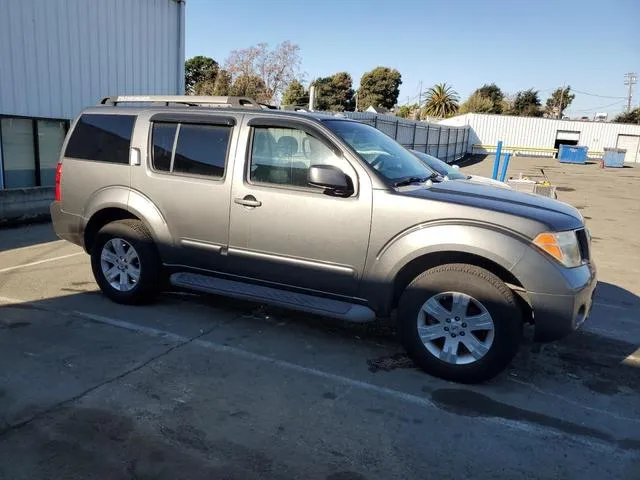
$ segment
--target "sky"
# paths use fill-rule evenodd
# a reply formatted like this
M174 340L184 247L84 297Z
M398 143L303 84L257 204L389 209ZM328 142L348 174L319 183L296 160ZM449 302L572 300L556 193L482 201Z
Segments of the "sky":
M265 42L272 47L287 40L299 45L305 82L341 71L352 74L356 88L362 74L378 66L396 68L403 75L398 104L417 101L421 82L423 91L436 83L447 82L457 91L462 101L479 86L494 82L507 94L531 88L539 91L542 104L554 89L569 84L576 92L575 100L565 113L571 116L592 116L597 112L618 113L626 107L627 88L624 84L624 74L628 72L640 73L640 0L539 0L535 2L518 0L322 0L315 2L300 0L186 0L186 58L204 54L222 64L230 52ZM640 85L636 85L633 105L640 105Z

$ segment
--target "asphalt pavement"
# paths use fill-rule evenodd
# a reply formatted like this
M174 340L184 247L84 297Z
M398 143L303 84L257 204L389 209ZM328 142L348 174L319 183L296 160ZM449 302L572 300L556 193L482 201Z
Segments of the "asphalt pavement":
M640 272L635 260L619 265L618 272L606 263L592 316L580 331L562 341L539 348L526 341L511 368L495 379L480 386L464 386L435 379L414 368L397 344L392 324L355 325L213 296L166 293L152 306L130 307L113 304L100 294L91 274L88 258L78 247L55 239L49 224L0 231L0 479L98 478L121 479L316 479L339 480L436 478L440 479L559 478L640 479L640 300L633 280ZM616 232L601 232L600 250Z

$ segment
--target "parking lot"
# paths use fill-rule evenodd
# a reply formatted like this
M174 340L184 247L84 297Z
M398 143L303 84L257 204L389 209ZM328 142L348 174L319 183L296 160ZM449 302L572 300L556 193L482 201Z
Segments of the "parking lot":
M415 369L395 341L392 324L354 325L212 296L167 293L153 306L128 307L111 303L96 290L87 256L77 247L56 239L48 223L0 231L0 479L68 478L309 479L343 480L433 478L591 478L640 479L640 237L638 233L640 168L601 169L596 165L561 165L550 159L515 157L509 172L540 176L540 166L558 188L558 198L579 208L591 230L600 283L591 317L581 330L565 340L541 348L526 341L510 369L484 386L463 386L435 379ZM490 159L464 167L465 172L489 175L493 166Z

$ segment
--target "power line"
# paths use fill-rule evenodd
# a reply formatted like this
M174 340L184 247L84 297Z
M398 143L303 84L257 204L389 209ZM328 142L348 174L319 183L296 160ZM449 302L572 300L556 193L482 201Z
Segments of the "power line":
M586 95L600 98L615 99L625 99L628 97L620 96L609 96L594 94L591 93L578 90L572 88L573 92L582 94Z
M623 100L619 100L613 103L609 104L586 109L577 109L579 110L571 109L567 109L567 113L571 112L572 113L579 113L595 111L599 110L624 103L624 98Z

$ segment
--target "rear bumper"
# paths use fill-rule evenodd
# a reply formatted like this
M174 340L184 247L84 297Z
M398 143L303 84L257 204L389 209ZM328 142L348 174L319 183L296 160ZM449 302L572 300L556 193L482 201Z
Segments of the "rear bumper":
M546 342L561 339L579 328L588 317L592 306L597 280L596 271L593 263L573 269L566 269L563 273L566 283L566 289L561 293L543 293L527 292L534 312L535 332L535 341Z
M54 201L50 207L51 218L53 227L56 235L60 238L83 247L84 249L84 239L80 229L81 221L81 217L64 211L62 210L60 202Z

